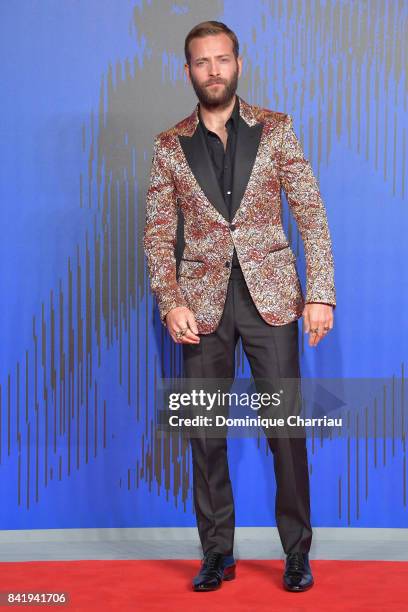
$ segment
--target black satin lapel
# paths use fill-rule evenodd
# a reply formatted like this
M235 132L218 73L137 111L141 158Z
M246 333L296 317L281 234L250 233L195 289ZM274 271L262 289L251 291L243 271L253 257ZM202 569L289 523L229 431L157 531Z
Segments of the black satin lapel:
M251 127L241 118L239 124L236 147L234 167L232 195L231 212L231 219L233 218L240 205L250 178L253 166L256 158L264 124L258 123Z
M206 196L210 202L224 218L228 221L230 220L229 210L223 198L205 141L204 136L198 125L192 137L179 135L178 137L186 159L198 183Z

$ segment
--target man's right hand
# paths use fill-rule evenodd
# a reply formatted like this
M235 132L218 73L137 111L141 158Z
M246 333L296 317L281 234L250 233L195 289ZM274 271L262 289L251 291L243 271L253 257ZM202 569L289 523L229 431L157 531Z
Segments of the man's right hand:
M192 311L186 307L176 307L169 311L166 316L166 324L172 338L176 343L197 344L201 341L198 335L198 330L194 315ZM175 333L184 329L188 328L182 337L178 338Z

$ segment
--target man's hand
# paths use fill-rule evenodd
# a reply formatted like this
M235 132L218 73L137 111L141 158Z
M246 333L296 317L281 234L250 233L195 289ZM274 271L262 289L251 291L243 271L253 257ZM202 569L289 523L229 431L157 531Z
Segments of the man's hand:
M328 304L318 303L309 303L305 305L302 315L304 319L304 330L306 334L310 332L309 341L309 346L316 346L321 339L333 328L333 306Z
M201 341L198 335L198 330L193 312L186 307L176 307L169 311L166 316L166 324L172 338L176 343L197 344ZM177 337L176 332L181 331L186 329L185 333L181 337Z

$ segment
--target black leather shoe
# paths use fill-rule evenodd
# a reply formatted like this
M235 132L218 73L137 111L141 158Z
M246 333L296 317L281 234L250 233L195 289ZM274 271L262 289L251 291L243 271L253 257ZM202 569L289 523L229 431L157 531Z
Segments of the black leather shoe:
M208 552L202 560L202 565L199 573L193 580L193 591L211 591L220 588L223 580L231 580L235 578L235 562L234 557L221 554L223 553L213 552Z
M283 577L283 583L286 590L297 592L305 591L313 586L314 582L309 560L308 553L295 552L287 554L285 571Z

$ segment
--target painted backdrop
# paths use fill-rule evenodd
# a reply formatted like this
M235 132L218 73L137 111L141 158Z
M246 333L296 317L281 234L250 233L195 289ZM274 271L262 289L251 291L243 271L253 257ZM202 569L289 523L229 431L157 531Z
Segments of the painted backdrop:
M155 437L154 402L160 377L181 375L181 351L162 328L148 284L142 241L146 192L154 135L191 113L197 100L183 73L183 38L194 24L210 18L224 21L238 34L245 67L237 92L247 101L293 115L294 128L315 171L327 209L334 250L338 304L335 314L335 330L314 350L301 337L302 375L346 380L359 377L385 378L382 395L364 401L395 407L396 425L394 437L375 441L350 439L309 441L313 526L404 527L408 522L406 441L399 426L406 413L407 306L407 112L408 2L399 1L308 0L296 2L235 0L195 2L104 0L80 2L43 0L0 4L2 68L0 163L0 300L0 529L102 527L194 526L191 460L188 446ZM274 482L272 461L262 434L258 439L232 439L229 448L238 526L274 525ZM284 222L304 280L304 259L299 234L285 207ZM237 378L251 375L240 344L237 349Z

